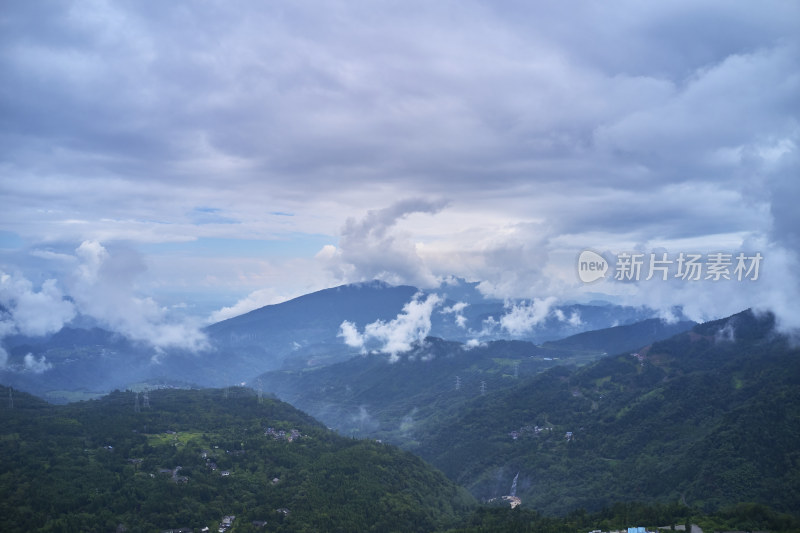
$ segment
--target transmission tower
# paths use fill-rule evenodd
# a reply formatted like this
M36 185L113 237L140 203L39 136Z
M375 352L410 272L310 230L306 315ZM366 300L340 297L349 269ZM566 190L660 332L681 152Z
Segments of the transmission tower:
M146 389L143 394L143 407L146 408L150 408L150 404L149 393Z
M485 395L486 391L486 383L485 381L481 381L480 390L481 395Z

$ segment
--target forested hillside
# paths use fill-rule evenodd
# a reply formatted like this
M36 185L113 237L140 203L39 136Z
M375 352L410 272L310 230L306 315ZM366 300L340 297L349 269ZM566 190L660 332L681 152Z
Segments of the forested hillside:
M449 419L419 428L417 452L482 499L508 494L512 479L519 473L518 493L525 506L549 513L565 513L580 507L595 511L615 501L681 502L709 511L739 502L756 501L782 511L796 511L800 496L800 350L774 331L772 316L757 317L748 311L727 319L697 326L691 331L636 352L609 357L579 369L556 368L529 379L512 389L476 398Z
M304 398L344 406L380 406L350 424L357 434L378 433L383 422L401 420L383 431L441 470L450 480L410 453L379 442L336 435L314 419L287 404L245 388L116 392L96 400L55 406L18 390L0 386L0 516L4 531L158 531L181 528L247 531L571 531L630 526L639 521L653 526L693 522L719 529L796 530L800 485L800 349L775 331L773 318L745 312L725 320L698 325L690 331L630 353L607 357L580 367L559 366L556 348L504 341L466 351L457 343L431 339L393 364L372 355L320 369L275 373L264 378L309 392ZM523 504L512 511L504 498L514 492ZM466 489L489 506L480 508Z
M137 390L167 384L185 387L218 387L245 382L253 386L255 378L264 372L284 370L298 371L329 366L350 359L361 350L347 344L341 335L341 326L345 321L361 332L370 324L390 324L409 316L407 306L418 298L430 298L435 301L414 337L414 341L427 335L465 343L512 338L532 342L558 339L579 332L604 328L616 323L631 324L628 342L644 343L630 331L639 331L649 338L665 338L673 327L657 321L645 331L632 322L656 316L655 310L606 304L592 305L574 304L553 308L544 320L535 327L513 334L501 327L502 317L513 310L513 305L526 307L526 301L508 302L486 298L476 289L477 283L467 283L462 280L426 292L409 285L394 286L378 281L338 286L303 295L281 303L266 306L205 326L201 336L206 340L191 350L177 346L157 348L142 339L134 339L101 327L108 325L89 317L79 316L55 333L33 336L18 334L0 336L0 347L8 356L0 367L0 382L57 403L96 398L115 389ZM606 351L602 344L593 345L593 335L577 349L586 357L596 357ZM373 339L367 349L382 351L382 343ZM10 314L0 308L0 320L9 321ZM554 346L552 353L564 350Z
M691 322L665 323L657 318L629 325L594 331L540 346L527 341L501 340L472 345L430 337L393 361L385 354L368 354L326 366L271 371L260 376L260 385L283 400L309 413L345 434L381 438L403 446L414 447L413 429L420 423L434 423L437 419L455 411L463 404L480 395L513 387L531 376L558 365L581 365L597 360L607 351L622 347L637 348L686 330L693 326Z
M689 321L677 321L673 323L667 323L657 318L652 318L640 322L580 333L555 341L547 342L542 345L544 348L577 352L583 351L594 352L603 352L607 354L615 354L625 351L634 350L651 343L655 340L665 339L691 329L696 323Z
M495 390L511 386L521 376L530 376L559 364L558 356L569 356L568 352L540 349L532 343L521 341L496 341L469 350L460 343L429 337L425 342L391 363L386 354L372 354L354 357L347 361L324 367L267 372L259 378L264 388L347 435L368 436L389 439L398 444L407 443L409 432L417 421L452 411L470 399L481 394L481 388Z
M471 496L411 454L377 442L338 437L306 415L275 399L259 399L251 390L161 390L138 396L129 392L116 392L102 399L54 407L31 396L2 387L0 393L5 401L0 413L3 430L0 440L0 514L3 531L158 531L166 529L211 527L215 532L226 517L234 516L234 531L429 531L452 524L475 504Z

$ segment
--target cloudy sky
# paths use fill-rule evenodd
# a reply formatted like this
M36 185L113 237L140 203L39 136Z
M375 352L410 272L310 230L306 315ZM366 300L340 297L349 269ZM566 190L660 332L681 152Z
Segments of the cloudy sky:
M776 309L783 323L797 326L800 175L800 67L800 4L792 1L557 2L497 1L260 1L136 2L3 0L0 9L0 300L7 311L0 334L50 332L79 314L94 316L113 329L166 344L201 344L187 318L198 324L341 283L374 279L433 288L450 275L481 282L481 291L502 298L585 300L606 294L615 301L664 308L683 303L694 318L710 318L754 306ZM673 261L683 252L763 255L758 279L689 281L670 275L668 281L581 283L577 273L577 255L586 248L612 258L622 251L664 254Z

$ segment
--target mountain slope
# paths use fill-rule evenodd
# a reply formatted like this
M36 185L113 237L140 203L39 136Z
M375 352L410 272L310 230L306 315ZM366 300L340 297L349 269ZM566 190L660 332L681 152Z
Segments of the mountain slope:
M585 364L594 360L612 345L639 347L670 336L672 332L688 329L689 323L669 325L655 319L624 327L592 332L579 343L580 351L562 347L559 342L548 343L540 347L525 341L492 341L471 348L459 343L430 337L422 344L393 362L384 354L364 355L324 367L280 370L264 373L259 379L264 389L309 413L345 434L369 435L401 445L413 445L410 429L416 424L435 419L457 409L466 402L486 391L496 391L512 387L521 380L560 364ZM624 341L625 335L630 335L630 341Z
M542 347L573 351L599 351L605 354L616 354L637 349L651 343L657 339L665 339L691 329L697 323L689 321L679 321L672 323L667 323L660 319L654 318L635 323L581 333L562 339L544 343Z
M773 317L757 317L748 311L721 321L708 323L638 352L638 358L629 354L610 357L578 369L556 368L523 382L517 387L476 399L451 418L418 429L418 453L482 499L507 494L510 480L520 472L518 492L524 504L543 511L562 513L578 507L593 510L628 498L643 501L681 501L708 510L743 501L758 501L783 511L795 511L800 497L800 453L796 447L800 433L800 351L784 338L772 333Z
M489 391L509 386L515 379L515 375L532 375L558 363L550 357L546 361L541 355L554 355L551 351L543 352L531 343L520 341L496 341L468 350L460 343L430 337L393 363L386 354L371 354L354 357L346 361L323 367L266 372L257 379L266 390L312 414L344 434L377 437L404 444L408 431L417 419L424 419L456 408L470 398L480 394L481 382Z
M140 343L133 342L118 334L99 328L86 329L67 327L48 337L36 339L31 338L5 339L9 356L6 366L0 369L0 382L44 397L51 401L60 402L98 397L103 392L118 388L123 388L127 385L150 377L154 366L153 362L154 350ZM31 367L27 362L39 362L38 366Z
M350 349L338 337L340 324L346 319L362 328L368 323L378 320L389 320L395 317L419 289L409 286L391 286L381 282L373 282L341 286L312 293L279 304L266 306L236 317L210 325L205 329L219 350L253 351L259 357L273 358L271 367L280 366L286 358L304 358L303 363L312 356L324 357L337 352L349 353ZM263 365L270 361L258 361Z
M212 349L196 353L178 350L157 350L143 343L133 342L119 335L99 328L85 329L68 327L50 336L42 338L9 337L2 340L10 356L6 368L0 368L0 381L56 401L75 398L77 391L87 391L87 396L144 381L156 382L180 380L189 385L220 386L250 380L259 373L286 365L306 365L310 360L320 364L349 357L353 350L338 337L340 323L346 319L362 327L369 322L394 318L418 290L412 286L395 287L377 282L342 286L313 293L276 305L272 305L208 326L205 330ZM46 362L38 372L25 367L24 358L29 353L36 361Z
M256 531L252 521L266 521L270 531L378 531L430 531L454 522L475 503L468 494L412 455L387 445L338 437L301 412L275 399L259 400L252 391L236 388L229 390L153 390L146 399L120 391L95 401L53 407L19 391L12 394L13 402L0 408L0 420L4 429L0 444L0 510L4 531L115 531L120 524L130 531L154 531L183 527L216 529L225 516L235 516L234 532ZM2 397L8 397L8 388L0 387Z
M503 316L526 307L530 302L507 303L485 298L476 288L477 283L452 282L432 291L422 291L410 286L392 286L379 282L345 285L308 294L280 304L270 305L206 327L210 348L196 352L174 349L157 349L143 342L135 342L106 330L70 327L45 338L5 337L1 346L10 354L7 364L0 369L0 381L46 397L54 402L89 398L116 388L141 388L149 384L180 381L203 386L221 386L252 381L259 373L279 369L297 369L330 365L351 357L359 351L347 345L340 335L342 323L346 320L361 332L369 324L381 323L384 330L394 328L407 317L405 307L418 292L423 299L435 294L438 303L428 317L417 317L422 333L461 342L512 338L536 342L556 339L579 332L653 317L653 311L610 305L569 305L552 307L544 319L534 324L504 324ZM518 312L525 321L530 313Z

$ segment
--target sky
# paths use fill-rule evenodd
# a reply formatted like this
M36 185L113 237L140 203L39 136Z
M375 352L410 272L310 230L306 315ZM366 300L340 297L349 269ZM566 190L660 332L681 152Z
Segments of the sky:
M657 308L667 317L675 304L697 321L724 316L749 307L774 310L783 329L799 328L800 172L800 4L793 1L556 2L488 1L212 1L138 2L1 0L0 5L0 300L0 335L50 333L80 316L92 317L110 329L161 346L202 347L201 325L324 288L373 279L431 289L455 277L478 283L484 295L528 300L527 312L535 314L557 302L598 299ZM610 262L605 277L589 284L579 280L578 254L589 249ZM699 253L704 270L699 280L680 277L678 258ZM621 253L641 254L645 261L640 281L619 270ZM712 254L729 254L728 279L706 278ZM644 282L652 258L670 261L670 273ZM736 271L739 254L750 268L759 253L758 270Z

